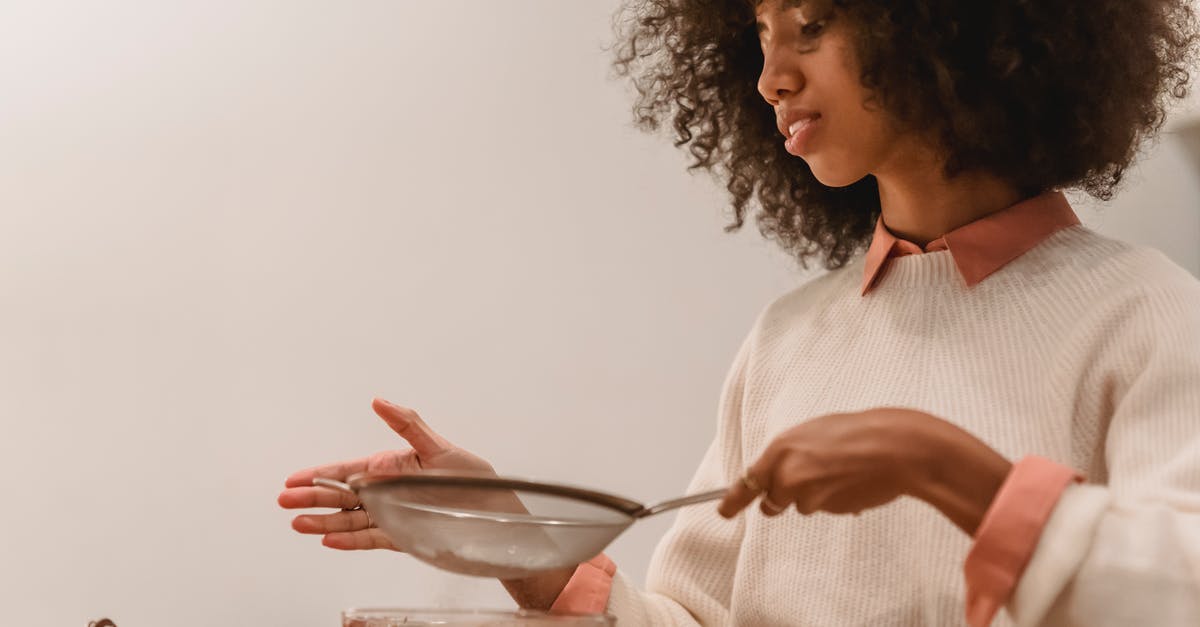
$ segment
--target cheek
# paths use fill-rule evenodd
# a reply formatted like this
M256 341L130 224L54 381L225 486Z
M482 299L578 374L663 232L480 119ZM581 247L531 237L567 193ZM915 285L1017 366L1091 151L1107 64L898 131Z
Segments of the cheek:
M888 150L891 140L887 127L879 116L867 111L854 111L852 115L843 120L844 124L839 125L839 140L837 144L837 151L846 167L853 170L860 170L859 178L874 170Z
M815 177L824 185L830 187L842 187L850 185L860 180L872 171L878 160L879 150L878 134L868 125L870 121L856 116L841 116L839 120L825 129L827 133L822 146L809 157L808 163Z

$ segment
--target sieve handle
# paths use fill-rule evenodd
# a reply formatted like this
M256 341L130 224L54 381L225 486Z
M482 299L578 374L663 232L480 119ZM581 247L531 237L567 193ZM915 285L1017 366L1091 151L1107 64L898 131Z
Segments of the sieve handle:
M685 506L719 499L727 492L728 488L722 488L714 490L682 497L665 501L645 508L634 514L634 518L642 518Z

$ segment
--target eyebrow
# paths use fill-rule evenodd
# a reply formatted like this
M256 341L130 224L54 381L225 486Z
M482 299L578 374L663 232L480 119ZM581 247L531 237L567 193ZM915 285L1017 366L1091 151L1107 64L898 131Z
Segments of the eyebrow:
M784 10L799 8L810 0L782 0L781 5L781 9ZM763 22L758 20L756 15L757 32L760 34L768 29L767 25Z

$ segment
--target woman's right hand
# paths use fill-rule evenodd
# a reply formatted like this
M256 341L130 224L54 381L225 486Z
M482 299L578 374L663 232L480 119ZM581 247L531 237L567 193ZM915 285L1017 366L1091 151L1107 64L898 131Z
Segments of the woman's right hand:
M313 479L319 477L345 481L351 475L362 472L393 474L433 469L494 473L492 466L481 458L450 443L431 429L415 411L377 398L372 401L372 409L398 434L407 441L411 449L387 451L354 460L309 468L295 472L286 479L286 489L278 496L278 503L286 509L331 508L338 510L331 513L299 515L293 519L292 526L299 533L321 535L324 546L337 549L352 550L384 548L398 550L372 522L364 510L344 511L360 504L355 497L347 493L313 485Z

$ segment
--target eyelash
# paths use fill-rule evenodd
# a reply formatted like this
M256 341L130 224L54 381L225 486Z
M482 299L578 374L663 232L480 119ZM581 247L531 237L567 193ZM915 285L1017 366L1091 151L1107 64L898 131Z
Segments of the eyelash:
M807 37L814 37L818 36L823 32L826 22L823 20L819 20L803 25L800 30L801 34Z
M803 38L810 39L816 39L822 35L827 24L827 20L816 20L816 21L801 25L800 28L800 34Z

